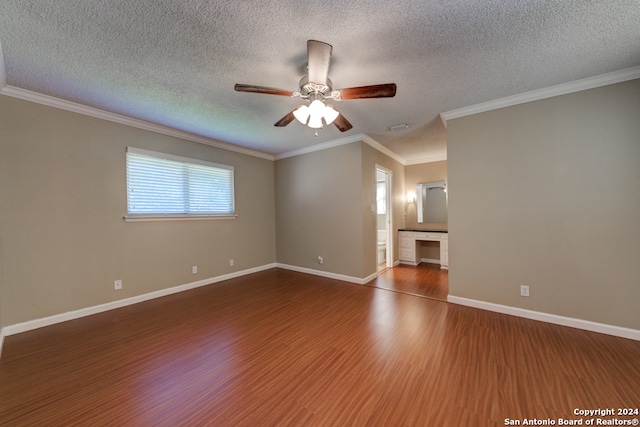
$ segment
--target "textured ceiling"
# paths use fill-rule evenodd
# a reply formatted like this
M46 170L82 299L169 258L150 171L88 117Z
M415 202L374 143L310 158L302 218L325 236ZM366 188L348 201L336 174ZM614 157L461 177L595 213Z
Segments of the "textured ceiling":
M309 1L255 0L250 2L211 0L58 0L51 2L28 0L1 0L0 5L0 35L7 85L43 94L271 154L280 154L364 132L408 162L441 156L446 150L445 128L437 116L441 112L640 65L640 0L395 0ZM312 130L294 121L284 129L272 125L297 105L301 100L278 96L234 92L235 82L295 90L306 66L306 40L320 40L334 45L329 76L337 88L395 82L398 87L396 98L341 101L335 105L355 127L344 134L331 125L315 136ZM388 132L389 125L406 122L411 126L405 130Z

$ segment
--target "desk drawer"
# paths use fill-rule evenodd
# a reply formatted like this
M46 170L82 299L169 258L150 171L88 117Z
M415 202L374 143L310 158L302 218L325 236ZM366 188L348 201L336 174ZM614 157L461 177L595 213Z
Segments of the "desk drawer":
M400 249L408 249L415 250L415 240L411 239L401 238L399 240L399 245Z
M413 238L417 240L423 240L436 241L441 240L442 236L442 233L413 233Z
M399 259L402 261L406 261L415 262L415 250L407 249L399 249Z

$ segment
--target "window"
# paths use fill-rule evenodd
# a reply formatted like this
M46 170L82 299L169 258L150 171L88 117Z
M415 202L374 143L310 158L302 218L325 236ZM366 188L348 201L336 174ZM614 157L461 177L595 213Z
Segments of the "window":
M234 168L230 166L128 147L126 157L128 215L124 218L128 220L171 219L200 219L209 217L234 217Z

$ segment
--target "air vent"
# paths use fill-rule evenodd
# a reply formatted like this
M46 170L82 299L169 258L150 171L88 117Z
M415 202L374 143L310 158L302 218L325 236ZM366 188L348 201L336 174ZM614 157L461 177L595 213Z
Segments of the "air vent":
M407 123L397 123L399 124L390 125L388 128L389 131L397 131L409 128L409 124Z

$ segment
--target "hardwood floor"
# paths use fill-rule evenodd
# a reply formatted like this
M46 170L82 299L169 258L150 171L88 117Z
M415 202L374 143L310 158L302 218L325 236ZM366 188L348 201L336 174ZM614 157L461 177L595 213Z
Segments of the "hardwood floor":
M389 290L446 301L448 293L448 271L440 268L439 264L422 263L417 266L405 265L401 264L393 268L384 270L375 280L367 284L367 285Z
M332 426L505 426L505 419L579 419L598 418L574 415L574 409L637 408L640 404L640 342L475 309L370 286L364 286L278 269L274 269L108 312L7 337L0 363L0 424L10 426ZM609 416L599 418L629 420L640 417Z

